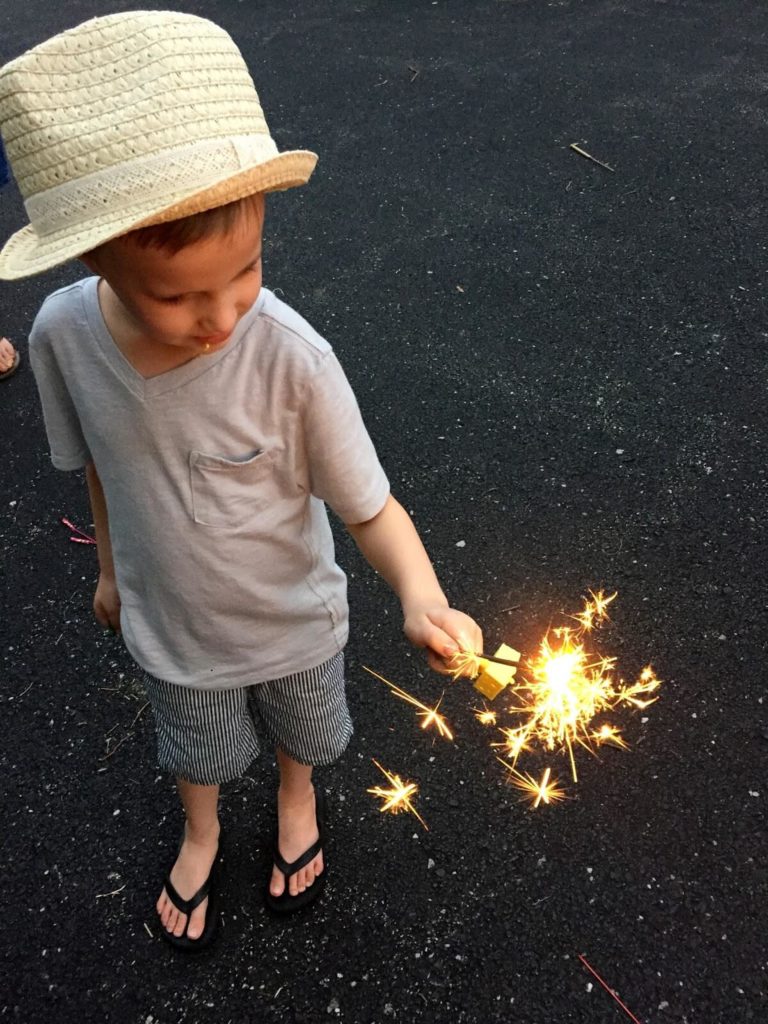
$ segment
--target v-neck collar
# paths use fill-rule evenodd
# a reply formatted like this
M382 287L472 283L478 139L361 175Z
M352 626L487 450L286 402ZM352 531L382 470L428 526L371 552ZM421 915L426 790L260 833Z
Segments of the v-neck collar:
M88 324L103 354L116 374L136 397L144 400L163 394L183 386L202 375L215 366L239 344L248 328L258 314L264 301L264 289L262 288L253 306L239 321L226 344L211 356L201 356L149 378L143 377L130 362L116 344L105 322L98 297L98 277L94 276L84 280L83 301Z

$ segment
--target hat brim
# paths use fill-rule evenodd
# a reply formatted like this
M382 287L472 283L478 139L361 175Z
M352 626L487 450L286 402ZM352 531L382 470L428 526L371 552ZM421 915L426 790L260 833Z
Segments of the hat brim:
M297 150L286 152L193 193L172 197L160 210L148 211L145 198L138 197L136 202L114 211L104 211L97 219L76 228L65 228L41 238L30 224L14 234L0 251L0 279L14 280L38 274L78 257L106 242L138 228L174 220L233 202L256 193L282 190L306 184L317 162L317 155L309 151Z

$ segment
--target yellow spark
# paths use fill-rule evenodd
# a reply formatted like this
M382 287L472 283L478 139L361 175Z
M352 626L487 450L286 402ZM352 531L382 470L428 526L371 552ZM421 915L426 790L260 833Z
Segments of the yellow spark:
M489 708L484 704L482 709L473 709L475 716L480 723L484 725L495 725L497 720L497 713Z
M505 751L511 758L514 766L520 754L524 751L530 752L531 748L528 743L529 737L529 731L524 727L516 728L503 728L500 730L504 737L504 741L500 743L491 744L492 747L503 747Z
M374 676L386 684L394 695L419 709L418 715L422 720L420 728L425 729L431 725L435 726L439 734L449 740L453 740L453 735L443 715L439 714L439 709L444 693L433 709L426 705L384 677L369 668L362 666L365 671Z
M651 666L647 666L642 671L637 681L629 687L624 687L619 691L617 703L628 703L640 709L645 709L659 698L655 697L648 699L641 699L639 695L647 695L655 692L661 684Z
M417 784L410 782L405 782L397 775L389 772L380 765L378 761L372 759L374 763L384 775L390 784L389 788L377 786L368 789L367 792L384 801L379 810L383 813L387 812L395 814L405 811L413 814L427 831L428 827L413 805L411 799L418 791Z
M498 760L505 766L512 776L512 784L524 794L523 800L529 800L532 808L538 808L542 802L546 804L556 803L566 799L566 794L559 786L556 779L550 780L551 769L547 766L541 780L537 782L529 773L520 773L514 766L499 758Z
M580 623L583 631L588 632L609 618L606 610L608 605L617 597L617 591L606 597L601 589L597 594L590 590L589 592L592 600L586 600L583 610L573 617Z
M617 728L608 724L603 724L600 729L591 734L591 738L599 745L606 744L611 744L623 749L628 749L628 745Z

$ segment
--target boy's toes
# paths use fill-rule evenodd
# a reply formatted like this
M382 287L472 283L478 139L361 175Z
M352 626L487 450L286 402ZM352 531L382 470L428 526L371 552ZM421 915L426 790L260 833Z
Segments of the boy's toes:
M200 906L193 911L187 932L190 939L197 939L204 932L207 904L207 899Z
M178 922L180 916L177 910L171 906L167 910L167 911L161 919L164 927L170 932L175 932Z
M173 924L169 924L168 930L178 937L184 934L187 920L186 915L176 912L175 917L175 921Z
M270 892L273 896L278 897L282 895L284 891L284 875L275 867L273 870L270 886Z

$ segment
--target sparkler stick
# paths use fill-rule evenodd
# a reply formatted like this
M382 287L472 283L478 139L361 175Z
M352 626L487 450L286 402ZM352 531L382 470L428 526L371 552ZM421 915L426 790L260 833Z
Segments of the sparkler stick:
M486 699L493 700L508 686L515 674L521 653L503 643L492 657L472 651L468 644L452 656L449 662L449 670L454 680L464 675L476 680L474 686Z
M389 772L380 765L378 761L372 759L377 768L382 772L390 784L390 788L378 786L370 788L366 791L385 802L380 808L381 813L389 812L395 814L405 811L413 814L428 832L429 828L411 802L411 797L418 792L417 784L410 782L403 782L399 776Z
M630 1011L617 995L600 976L588 962L583 954L579 954L579 959L583 964L621 1007L635 1024L641 1024L637 1017Z
M472 678L479 674L481 663L488 662L505 666L517 667L520 659L514 660L500 657L495 655L466 651L461 651L454 654L451 659L451 674L455 679L462 675L468 674Z
M489 662L506 666L518 667L519 660L515 660L499 657L495 655L489 655L482 653L484 654L476 654L475 656L479 662Z
M444 693L433 709L429 707L384 677L367 667L362 665L364 670L386 684L394 695L420 709L418 715L422 719L421 728L425 729L434 724L439 734L449 740L453 740L453 735L444 717L438 712Z

